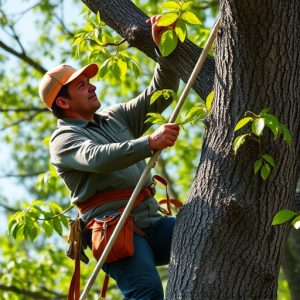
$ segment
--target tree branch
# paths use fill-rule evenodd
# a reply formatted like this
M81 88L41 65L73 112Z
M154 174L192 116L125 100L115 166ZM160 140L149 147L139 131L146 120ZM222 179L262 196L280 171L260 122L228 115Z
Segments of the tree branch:
M16 121L8 125L1 128L0 127L0 131L3 131L11 127L18 125L23 122L28 121L30 121L36 116L42 112L44 111L42 110L43 111L38 111L35 113L26 118L23 118Z
M15 213L19 211L20 210L9 206L8 206L5 204L1 202L0 201L0 206L4 208L6 210L10 212Z
M36 107L32 107L30 108L6 108L8 109L4 108L0 108L0 112L29 112L33 111L38 112L51 112L46 108L40 108Z
M155 52L155 45L151 36L150 28L146 23L148 17L129 0L103 0L99 1L89 0L81 0L95 13L100 12L101 17L104 22L127 40L130 45L139 49L152 59L157 60L157 56ZM202 51L202 49L189 41L183 43L179 43L175 51L169 56L164 59L164 63L181 77L186 82L187 82L199 56ZM203 68L194 85L194 89L204 100L214 86L213 85L215 66L214 59L210 57L206 61Z
M0 40L0 47L9 53L13 55L27 63L42 74L45 74L47 70L43 68L40 64L36 62L32 59L23 53L20 53L16 51Z
M30 173L24 174L5 174L0 176L0 179L7 178L12 178L14 177L19 178L34 177L46 172L47 171L41 171L39 172Z
M29 290L25 290L14 285L6 286L2 284L0 284L0 290L9 291L13 292L14 293L29 297L33 299L46 300L55 300L66 299L67 295L57 294L54 296L50 296L42 295L40 291L36 292L33 292Z

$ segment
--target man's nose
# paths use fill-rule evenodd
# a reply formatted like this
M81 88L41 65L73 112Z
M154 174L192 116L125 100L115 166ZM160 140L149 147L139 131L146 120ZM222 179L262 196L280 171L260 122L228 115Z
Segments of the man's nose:
M90 88L89 86L89 91L92 92L96 90L96 86L90 83L89 82Z

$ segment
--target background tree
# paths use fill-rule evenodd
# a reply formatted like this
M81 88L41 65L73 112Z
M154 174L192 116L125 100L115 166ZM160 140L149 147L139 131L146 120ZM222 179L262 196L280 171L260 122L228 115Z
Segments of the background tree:
M256 12L244 17L245 7L241 3L237 10L235 3L223 2L223 22L218 42L217 91L213 113L207 123L207 137L213 136L213 140L207 139L199 169L187 204L180 214L176 240L181 242L175 252L183 253L179 258L174 256L171 271L171 284L168 289L170 298L196 297L210 294L213 298L220 290L216 283L213 271L221 278L229 277L227 273L232 257L238 257L236 271L237 280L232 283L232 289L224 289L222 297L231 290L231 297L247 294L238 284L248 282L246 277L248 270L242 270L247 249L242 237L251 236L250 230L260 233L263 242L267 235L270 245L276 244L275 264L269 259L266 265L271 276L273 297L278 266L278 246L283 240L282 229L270 228L271 218L279 208L280 192L274 191L274 186L278 181L284 189L284 200L281 205L289 203L297 175L290 182L294 156L287 162L282 163L285 152L300 150L295 143L291 149L284 146L273 154L278 164L266 184L252 174L251 165L257 150L254 145L246 143L239 151L247 151L234 157L231 151L235 122L242 116L245 110L260 111L262 102L290 128L297 142L297 120L290 126L296 113L294 106L291 115L283 112L291 110L287 104L285 108L278 97L293 100L296 96L288 88L282 96L279 89L284 82L277 79L274 90L270 78L263 77L265 70L275 70L269 57L268 46L275 52L271 57L274 61L283 59L282 55L275 55L279 49L280 37L289 32L289 28L278 37L278 41L273 48L267 43L259 43L255 38L258 33L268 42L274 35L265 33L251 18L258 17ZM46 69L65 60L70 61L70 45L74 40L74 35L85 27L84 16L76 19L76 24L65 24L64 2L41 1L30 7L40 15L38 28L42 28L41 36L37 35L37 40L28 45L22 44L22 36L16 30L16 23L23 14L8 15L2 10L1 20L2 28L10 37L0 41L2 60L1 68L2 76L0 92L4 140L11 145L16 172L7 175L19 175L21 184L26 186L31 195L18 200L29 202L34 199L54 200L64 207L68 204L68 195L48 166L47 138L55 126L55 120L42 106L37 96L37 83ZM129 99L148 84L154 64L142 52L155 59L149 28L145 22L147 15L156 14L161 1L135 1L135 6L131 1L86 1L87 6L96 13L100 9L102 19L127 40L128 44L142 51L136 51L131 47L127 50L134 59L143 62L141 75L133 81L132 72L119 83L113 76L105 76L102 80L109 84L99 85L100 97L106 104ZM14 257L8 249L12 244L2 248L3 258L0 290L5 291L3 296L10 299L26 299L30 298L46 299L63 297L66 292L71 272L71 262L65 259L61 250L49 251L44 239L40 237L32 247L23 241L14 246L25 250L23 259ZM177 182L172 194L184 196L194 175L202 140L203 128L199 125L193 130L183 131L181 140L174 151L163 156L160 163L162 173ZM190 42L178 45L178 49L167 60L186 81L201 50ZM204 98L212 88L214 73L214 61L210 59L194 87L197 94ZM228 257L218 256L219 261L208 260L205 253L213 247L225 254L220 250L227 243L234 245L235 238L242 241L236 245L236 256ZM204 20L208 12L216 12L217 2L193 3L194 12ZM200 237L187 245L182 232L191 226L194 236ZM264 81L249 78L248 65L256 66L257 72ZM255 277L265 278L263 259L255 267ZM189 32L189 36L196 44L200 43L199 28L194 27ZM18 59L13 71L7 69L7 59L13 56ZM31 285L26 279L38 273L33 270L42 270L36 278L44 278ZM229 238L218 240L217 235L228 237L222 230L230 234L230 227L239 225ZM252 53L253 49L263 50L264 56L256 59ZM50 227L60 232L61 228L53 223L45 231L48 235L52 234ZM79 62L87 63L88 53L80 53ZM286 79L290 84L299 70L295 69ZM54 280L53 271L48 265L56 265L57 275ZM84 280L88 275L93 265L83 271ZM108 33L117 43L121 38L113 33ZM4 198L3 207L14 210ZM195 256L187 255L183 248L189 249ZM200 101L194 93L190 102ZM37 256L41 257L43 264L34 261ZM194 266L187 275L186 265ZM252 221L250 229L246 227L246 220ZM226 65L220 61L221 55L225 57ZM284 9L292 12L292 4ZM252 196L246 187L253 187ZM46 140L45 146L41 148L41 140ZM248 96L250 89L256 98ZM275 232L275 237L272 241L270 232ZM102 63L104 59L97 56L97 61ZM252 39L247 39L249 32L253 34ZM40 174L36 188L36 174ZM262 99L265 95L277 97ZM274 203L270 200L277 192ZM295 17L298 7L293 1L295 8ZM218 148L217 141L222 145L222 149ZM258 212L259 205L265 208ZM280 146L274 143L274 150ZM227 177L234 170L232 178ZM276 12L276 4L271 11ZM263 64L266 58L269 64ZM265 86L259 88L263 81ZM270 142L267 136L266 145ZM281 64L286 67L285 60ZM16 269L24 271L16 273ZM172 177L168 176L171 169ZM200 27L202 33L206 30ZM224 84L221 90L220 82ZM226 174L225 179L220 174Z

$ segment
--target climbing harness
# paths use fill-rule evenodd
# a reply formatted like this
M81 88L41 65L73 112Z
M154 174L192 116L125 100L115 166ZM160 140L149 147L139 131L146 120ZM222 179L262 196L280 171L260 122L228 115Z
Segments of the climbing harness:
M132 209L137 198L145 185L146 181L151 170L154 166L161 152L161 150L154 152L142 174L121 216L101 256L98 261L96 266L83 291L81 295L80 300L85 300L98 274L106 260L109 254L118 235L125 223ZM208 39L204 48L185 87L169 121L170 124L175 122L188 94L194 83L204 63L210 49L216 37L217 32L220 22L220 17L218 17Z

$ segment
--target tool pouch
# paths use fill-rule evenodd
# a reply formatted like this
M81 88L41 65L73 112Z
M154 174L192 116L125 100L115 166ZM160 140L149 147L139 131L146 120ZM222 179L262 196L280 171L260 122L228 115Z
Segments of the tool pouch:
M117 213L117 214L109 216L104 217L100 219L94 218L87 224L86 229L92 229L92 252L97 261L101 256L121 216L121 213ZM134 255L133 229L133 221L131 216L128 217L123 227L119 233L110 252L105 261L107 263L113 262Z

